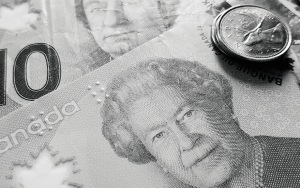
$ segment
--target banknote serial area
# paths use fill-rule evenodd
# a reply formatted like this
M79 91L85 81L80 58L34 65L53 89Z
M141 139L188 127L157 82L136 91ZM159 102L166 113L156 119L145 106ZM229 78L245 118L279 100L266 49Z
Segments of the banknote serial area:
M300 188L300 0L67 0L0 0L0 188L204 188Z

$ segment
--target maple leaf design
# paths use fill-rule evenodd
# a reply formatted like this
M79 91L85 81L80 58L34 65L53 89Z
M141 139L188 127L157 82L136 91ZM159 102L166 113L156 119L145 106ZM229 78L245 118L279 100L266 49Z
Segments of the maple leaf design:
M77 162L75 161L75 157L68 158L64 158L58 157L58 151L54 152L51 147L46 144L44 147L40 148L40 151L36 154L31 152L31 155L34 159L33 163L29 163L26 161L22 161L14 162L12 170L13 174L5 176L8 179L14 180L14 185L19 188L83 188L83 185L69 181L69 178L75 174L80 173L80 169L76 169Z
M71 188L67 185L64 185L68 176L69 171L68 166L64 165L59 166L55 166L50 156L45 153L47 152L43 152L39 157L35 163L30 169L24 168L19 169L18 173L17 174L19 184L24 188Z
M34 23L39 19L40 15L40 11L35 10L31 10L30 7L29 2L23 2L25 3L17 4L13 7L11 7L3 5L0 7L0 29L2 29L13 32L24 32L30 30L35 29Z

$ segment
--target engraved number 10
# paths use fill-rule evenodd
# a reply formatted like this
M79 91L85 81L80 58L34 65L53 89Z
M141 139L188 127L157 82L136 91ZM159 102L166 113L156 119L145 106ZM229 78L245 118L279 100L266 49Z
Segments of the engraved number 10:
M61 71L60 60L58 55L55 49L51 46L47 44L43 43L35 43L37 44L32 44L25 47L20 51L16 58L14 63L13 74L13 81L15 89L19 96L26 100L32 101L41 97L55 90L59 86L61 75ZM45 85L41 88L37 90L32 89L28 84L27 75L27 64L29 56L34 53L40 53L44 55L46 61L47 67L47 79ZM6 75L7 53L6 49L0 49L0 106L6 105Z

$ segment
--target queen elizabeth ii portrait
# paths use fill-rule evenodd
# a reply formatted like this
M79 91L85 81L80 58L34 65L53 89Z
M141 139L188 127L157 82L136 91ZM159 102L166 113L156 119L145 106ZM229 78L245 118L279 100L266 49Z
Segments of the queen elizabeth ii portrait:
M152 59L140 63L116 76L107 86L106 98L101 111L103 122L102 132L118 156L126 158L131 162L139 164L154 162L158 164L164 172L170 174L187 185L199 188L214 187L299 187L300 165L300 140L296 138L284 138L265 136L251 136L242 130L233 109L232 94L232 88L229 81L223 76L209 69L197 62L193 62L177 59Z

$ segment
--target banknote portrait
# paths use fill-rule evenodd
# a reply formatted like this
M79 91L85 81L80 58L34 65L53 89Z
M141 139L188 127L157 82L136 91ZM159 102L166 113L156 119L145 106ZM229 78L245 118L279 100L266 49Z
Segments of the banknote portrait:
M177 16L176 13L176 7L179 6L180 0L100 0L75 0L76 8L76 12L77 18L91 34L97 44L108 58L107 62L112 59L120 56L159 35L168 29L172 27Z
M101 113L103 120L102 132L118 156L126 158L131 162L139 164L154 162L158 164L163 170L186 184L196 187L299 187L300 164L299 159L300 155L300 138L284 138L265 136L251 136L241 129L238 118L235 114L232 99L233 92L230 82L223 76L209 69L197 62L193 62L177 59L151 59L143 62L117 75L107 86L106 97Z

